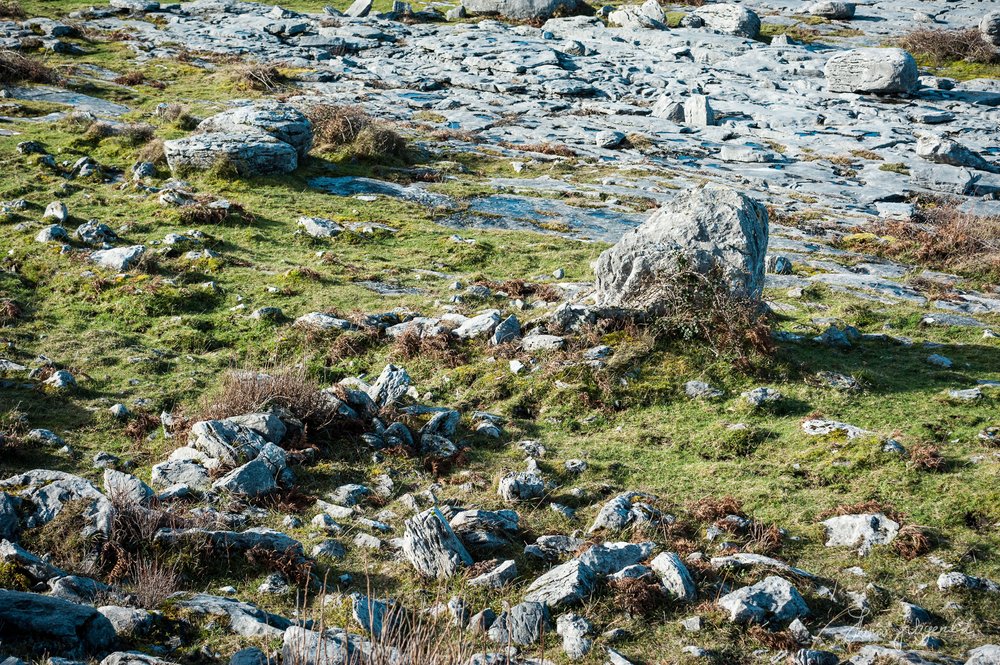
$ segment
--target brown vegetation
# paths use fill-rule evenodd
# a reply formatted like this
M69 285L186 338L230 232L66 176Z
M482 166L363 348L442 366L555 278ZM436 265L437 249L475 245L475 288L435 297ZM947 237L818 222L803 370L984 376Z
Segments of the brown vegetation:
M929 59L933 64L938 65L961 60L982 64L996 63L1000 58L996 50L977 28L941 30L922 28L913 31L896 41L898 45L918 57Z
M930 538L924 529L918 526L912 525L904 525L900 529L895 540L893 542L893 547L897 553L907 560L912 560L930 551L932 543Z
M237 88L245 91L274 92L284 87L287 83L287 79L276 66L270 64L256 63L237 64L230 73L230 78Z
M879 221L871 229L857 229L871 232L889 240L871 243L862 248L877 254L922 265L932 269L952 272L968 277L1000 282L1000 217L986 217L960 211L952 201L923 207L910 221Z
M578 154L574 150L567 146L562 144L545 143L529 144L519 144L508 142L504 142L499 145L506 148L526 152L531 152L548 155L564 157L574 157Z
M911 463L915 468L928 471L940 471L944 470L946 463L938 447L930 444L917 444L910 447L909 454Z
M613 594L612 601L615 607L633 617L649 616L664 606L667 600L662 584L653 579L633 578L625 578L611 581L607 584Z
M239 203L229 202L228 206L220 205L214 205L211 200L200 201L193 205L181 207L178 213L180 224L193 226L229 224L250 225L256 222L256 217Z
M19 20L26 18L26 14L23 9L17 1L18 0L0 0L0 18Z
M0 326L7 326L13 324L22 317L23 311L19 304L13 299L5 298L0 300Z
M455 345L453 338L446 333L426 336L421 335L419 331L409 328L395 339L392 349L392 354L406 360L417 358L423 358L433 360L437 364L442 364L450 368L458 367L469 362L468 355Z
M38 60L15 52L10 50L0 49L0 85L13 85L26 82L41 83L53 83L56 79L56 75L52 70Z

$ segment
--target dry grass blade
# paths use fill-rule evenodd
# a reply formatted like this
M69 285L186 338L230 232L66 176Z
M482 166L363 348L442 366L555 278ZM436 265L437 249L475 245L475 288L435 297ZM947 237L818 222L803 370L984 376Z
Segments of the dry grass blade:
M374 121L360 106L350 105L339 105L317 104L309 107L306 114L313 125L315 141L318 146L338 147L353 143L360 133Z
M0 299L0 326L6 326L11 324L20 319L23 313L22 309L18 303L12 299Z
M235 67L231 73L231 79L238 89L262 92L274 92L285 86L287 79L276 66L262 63L246 63Z
M743 507L739 500L731 496L725 496L720 498L712 497L706 497L693 502L688 505L688 509L691 516L700 521L713 522L730 515L744 516Z

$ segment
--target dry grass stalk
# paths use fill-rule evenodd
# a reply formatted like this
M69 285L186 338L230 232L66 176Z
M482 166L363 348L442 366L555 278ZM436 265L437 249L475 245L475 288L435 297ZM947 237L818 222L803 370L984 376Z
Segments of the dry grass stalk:
M1000 55L992 44L988 42L981 32L977 28L940 30L921 28L908 33L896 41L899 46L918 56L930 59L933 64L938 65L956 61L964 61L981 64L990 64L1000 61Z

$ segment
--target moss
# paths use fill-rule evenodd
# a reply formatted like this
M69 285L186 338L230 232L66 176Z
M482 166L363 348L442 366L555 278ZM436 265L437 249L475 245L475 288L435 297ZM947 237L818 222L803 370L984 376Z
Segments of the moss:
M14 562L0 562L0 588L18 591L28 591L33 587L30 579Z

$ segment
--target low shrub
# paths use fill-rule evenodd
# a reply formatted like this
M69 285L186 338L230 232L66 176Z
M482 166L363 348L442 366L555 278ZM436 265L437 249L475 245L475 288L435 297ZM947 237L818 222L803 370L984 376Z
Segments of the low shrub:
M0 85L13 85L26 82L39 83L53 83L56 79L55 72L38 60L10 50L0 49Z
M0 18L19 20L26 18L26 14L17 0L0 0Z
M251 225L256 222L256 216L240 204L231 202L227 205L221 205L215 204L211 201L200 201L192 205L181 207L178 212L179 223L186 226L215 225L229 224L236 225Z
M306 113L313 125L314 136L317 146L321 148L340 147L353 143L363 129L372 124L373 120L360 106L352 105L336 105L319 104L309 107Z
M921 28L907 34L897 40L897 44L919 58L927 60L936 65L957 61L964 61L981 64L991 64L1000 61L1000 55L991 43L987 40L977 28L940 30Z
M246 91L269 92L274 92L284 87L287 83L287 79L275 65L261 63L246 63L234 67L230 74L230 79L238 89Z
M406 154L406 141L396 132L383 124L371 124L360 131L350 147L350 154L359 159L371 161L389 161L403 159Z

